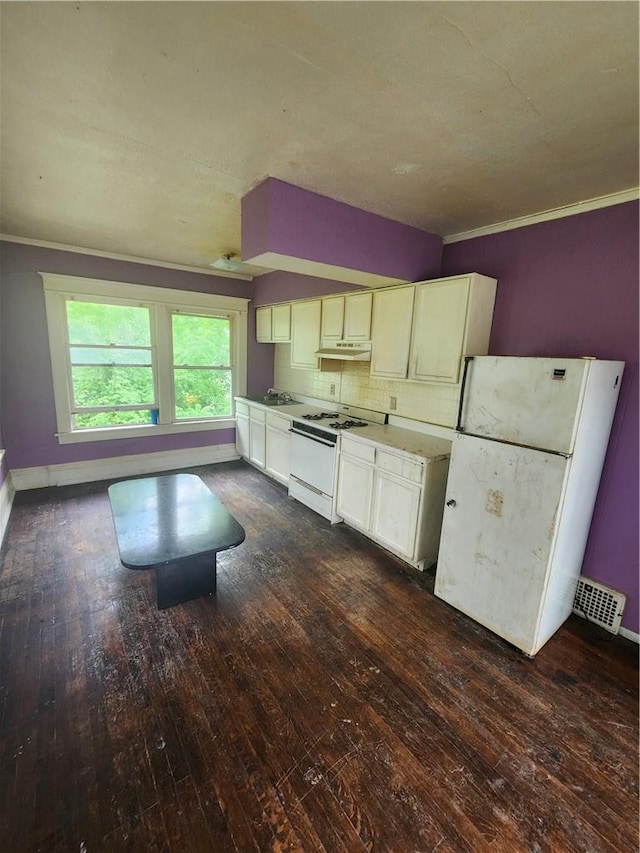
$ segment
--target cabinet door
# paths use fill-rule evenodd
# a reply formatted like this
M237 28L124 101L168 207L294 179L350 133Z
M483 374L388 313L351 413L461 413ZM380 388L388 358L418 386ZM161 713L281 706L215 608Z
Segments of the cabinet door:
M247 415L236 413L236 450L238 454L244 458L248 458L250 454L249 436L250 432L250 425L249 418Z
M418 514L422 487L391 475L376 468L371 526L371 532L381 543L413 560L418 524Z
M282 483L287 484L289 480L289 443L290 439L288 431L267 425L265 435L266 440L265 461L265 469L269 474Z
M377 291L373 294L372 347L370 372L372 376L403 379L407 377L412 320L414 294L415 288L410 286Z
M272 338L272 311L271 307L256 308L256 338L258 342L271 342Z
M469 292L469 278L462 278L457 280L422 284L416 287L409 375L409 379L454 383L458 383L464 344Z
M291 366L296 368L317 369L319 363L314 353L319 349L320 337L321 299L292 303L292 329Z
M265 446L266 442L265 435L266 428L264 422L257 421L252 418L250 420L250 453L249 457L250 461L261 468L265 468Z
M352 341L363 340L370 341L371 328L372 292L366 292L345 296L344 323L344 340Z
M289 342L291 338L291 306L290 303L272 306L271 313L272 342Z
M343 336L344 308L344 296L322 298L322 317L321 340L341 340Z
M337 497L337 512L344 520L365 531L369 530L374 468L357 459L341 454L339 465L339 477Z

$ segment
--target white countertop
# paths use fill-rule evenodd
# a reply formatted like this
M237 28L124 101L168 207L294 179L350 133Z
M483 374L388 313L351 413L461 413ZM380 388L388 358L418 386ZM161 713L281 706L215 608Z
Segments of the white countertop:
M311 414L323 411L328 411L332 409L328 408L322 409L321 408L309 405L303 402L276 406L264 404L246 397L237 396L233 399L254 407L258 407L264 410L289 419L293 417L300 417L305 414Z
M451 452L451 441L424 433L396 426L371 424L363 429L355 428L341 432L341 435L350 437L371 445L381 445L433 462L449 457ZM271 406L243 397L236 397L235 399L287 418L297 417L322 411L330 411L340 404L327 404L323 407L311 405L303 402L291 405Z
M450 456L451 450L451 442L422 433L389 425L371 425L361 430L354 428L342 434L367 444L382 445L434 462Z

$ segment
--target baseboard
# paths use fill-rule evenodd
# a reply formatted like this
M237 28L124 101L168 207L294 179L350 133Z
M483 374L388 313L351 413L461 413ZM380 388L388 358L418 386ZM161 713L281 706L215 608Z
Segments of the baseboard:
M90 482L107 479L156 473L162 471L198 466L235 460L239 458L234 444L217 445L158 452L45 466L17 469L12 469L11 476L13 487L17 491Z
M0 487L0 544L2 543L8 524L11 512L12 505L15 494L15 489L12 480L12 475L9 473Z
M618 633L622 636L636 643L636 644L640 644L640 634L639 634L628 629L620 626Z

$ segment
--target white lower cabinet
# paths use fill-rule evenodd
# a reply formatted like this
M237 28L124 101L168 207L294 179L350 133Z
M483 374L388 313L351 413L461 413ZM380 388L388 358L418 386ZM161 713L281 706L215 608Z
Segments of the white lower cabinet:
M337 503L337 513L346 521L362 529L368 530L370 517L374 471L373 465L345 454L341 454L339 466L339 484Z
M341 438L337 500L337 512L347 522L392 552L421 570L436 562L444 504L449 459L439 451L432 456L421 457L344 435Z
M248 458L250 450L250 440L249 442L250 429L249 406L243 403L236 402L236 450L239 455L244 458Z
M265 411L257 407L250 406L250 444L249 459L252 463L261 468L265 468L266 456L266 438Z
M265 471L278 481L286 485L289 481L289 473L290 465L289 461L290 443L290 437L289 433L290 423L289 419L267 412L266 417L265 442Z
M418 515L422 490L421 486L392 476L381 470L377 470L375 479L371 523L371 532L382 544L412 560L414 555L418 525Z
M236 450L239 455L284 485L288 485L289 479L290 426L292 421L287 417L271 412L263 406L250 404L236 399Z

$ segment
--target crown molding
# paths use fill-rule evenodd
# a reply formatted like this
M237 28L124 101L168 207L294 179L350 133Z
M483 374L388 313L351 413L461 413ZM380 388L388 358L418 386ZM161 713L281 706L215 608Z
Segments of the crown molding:
M222 277L251 282L253 277L249 275L228 272L177 264L100 250L98 250L23 237L8 234L0 233L0 240L10 242L93 256L113 260L141 264L217 277Z
M442 241L445 245L502 232L579 214L598 209L638 200L640 196L640 188L635 187L629 189L567 205L462 232L444 236ZM217 277L223 277L252 282L254 276L183 265L75 246L0 233L0 240L115 260L141 264ZM271 271L266 269L261 275Z
M593 210L636 200L639 198L639 188L635 187L615 193L587 200L498 223L443 237L444 244L449 244L475 238L494 234L552 220L580 214Z

